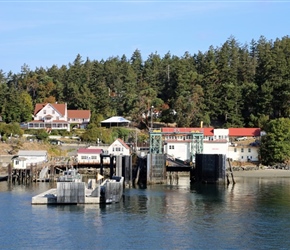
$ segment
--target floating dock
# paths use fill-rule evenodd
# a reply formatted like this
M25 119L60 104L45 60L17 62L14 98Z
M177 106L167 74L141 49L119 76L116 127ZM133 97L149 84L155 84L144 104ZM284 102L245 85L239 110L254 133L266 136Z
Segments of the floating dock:
M100 204L102 203L107 204L112 203L116 203L120 201L123 195L124 177L112 177L112 179L107 179L101 184L96 183L96 180L90 179L87 184L83 182L57 182L57 188L51 189L36 196L32 197L31 205L45 205L72 204Z

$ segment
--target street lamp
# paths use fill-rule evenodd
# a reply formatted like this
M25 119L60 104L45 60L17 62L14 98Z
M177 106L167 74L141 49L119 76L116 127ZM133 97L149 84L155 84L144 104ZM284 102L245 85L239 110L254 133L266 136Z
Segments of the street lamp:
M153 112L154 106L151 106L151 127L150 125L151 129L152 131L153 125Z

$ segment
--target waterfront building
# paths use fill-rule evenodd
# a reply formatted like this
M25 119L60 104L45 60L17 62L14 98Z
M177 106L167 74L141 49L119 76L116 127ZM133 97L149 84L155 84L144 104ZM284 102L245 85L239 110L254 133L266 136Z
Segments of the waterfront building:
M85 164L86 165L96 165L100 164L101 160L101 154L105 153L104 152L102 149L96 148L79 148L77 151L77 161L79 165Z
M131 153L131 149L122 139L118 138L108 147L108 154L117 155L125 155L129 156Z
M31 167L29 166L40 164L38 163L43 163L48 161L48 154L46 150L19 150L18 154L12 158L12 164L14 169L28 169Z
M191 137L192 133L203 133L203 154L223 154L227 157L235 161L259 161L258 146L256 142L261 137L261 132L260 128L232 128L226 129L204 128L161 128L160 132L163 134L163 149L165 153L174 158L186 161L190 161L193 140Z

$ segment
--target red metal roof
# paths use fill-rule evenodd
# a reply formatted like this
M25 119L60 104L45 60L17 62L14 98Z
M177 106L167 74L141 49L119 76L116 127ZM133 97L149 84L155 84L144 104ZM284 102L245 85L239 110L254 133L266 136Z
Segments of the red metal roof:
M103 152L103 150L101 149L91 149L85 148L82 148L78 149L77 153L80 154L102 154Z
M229 128L229 135L230 137L241 136L260 136L261 129L259 128Z
M68 115L67 113L68 118L83 119L89 119L91 115L90 110L67 110Z
M177 128L168 127L164 128L161 128L161 132L166 133L189 133L198 131L203 133L205 137L206 136L213 136L214 134L214 128L199 128L201 127L195 128ZM260 136L261 129L259 128L229 128L229 136L233 137L236 136Z
M201 127L195 128L175 128L167 127L165 128L161 128L161 132L164 133L185 133L200 132L204 134L204 136L212 136L214 135L213 130L214 132L214 128L199 128Z

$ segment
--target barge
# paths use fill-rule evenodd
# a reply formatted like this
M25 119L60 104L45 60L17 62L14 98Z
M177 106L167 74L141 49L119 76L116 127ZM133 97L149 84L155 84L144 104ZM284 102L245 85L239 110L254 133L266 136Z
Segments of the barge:
M62 182L61 181L57 182L57 187L32 197L31 205L39 205L78 204L104 204L119 203L123 195L124 181L124 177L113 176L111 179L106 179L100 184L94 179L89 179L87 184L83 182L66 181Z

